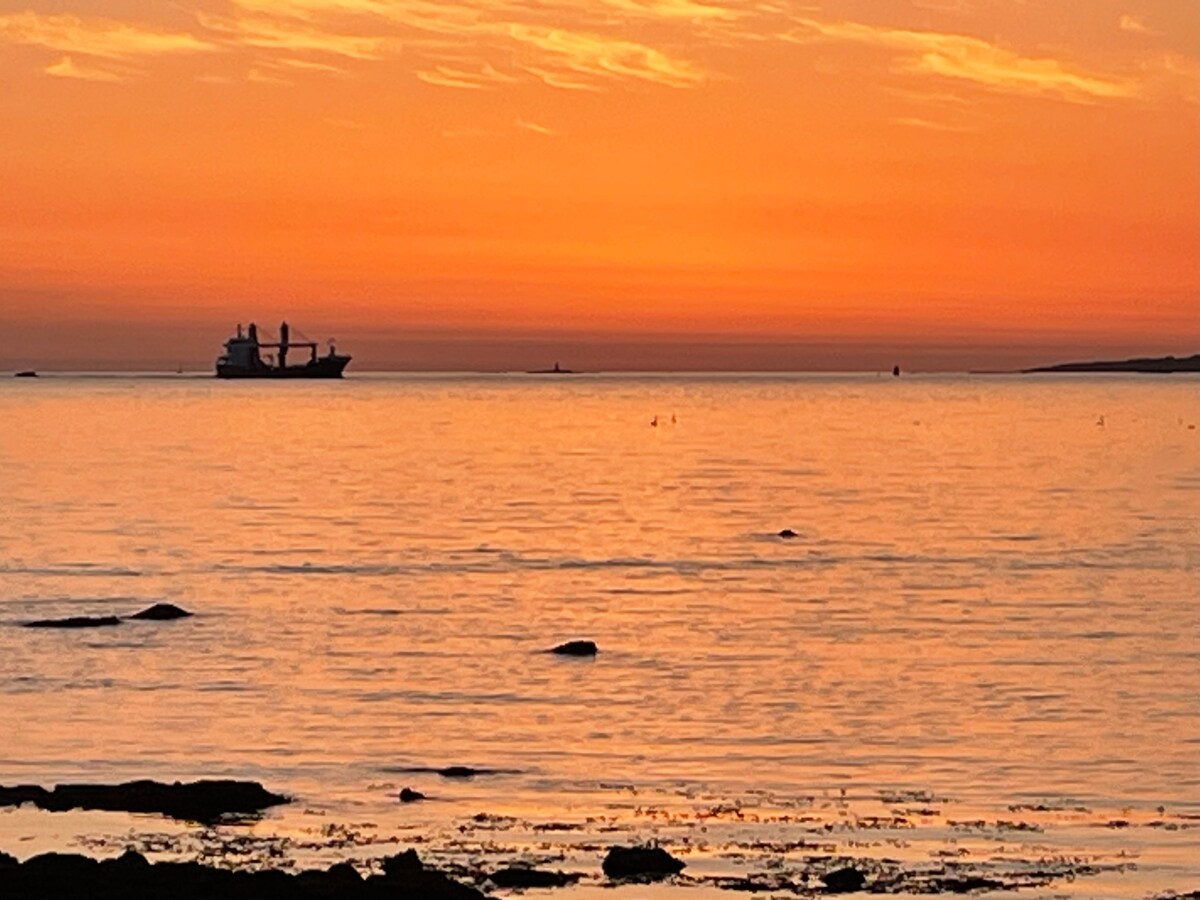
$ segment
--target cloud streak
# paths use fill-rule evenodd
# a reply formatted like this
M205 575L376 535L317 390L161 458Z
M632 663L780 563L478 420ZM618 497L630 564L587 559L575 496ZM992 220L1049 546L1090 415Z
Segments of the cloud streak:
M45 74L56 77L71 78L80 80L110 83L119 83L125 80L123 76L111 71L92 66L76 64L70 56L64 56L57 62L48 66L44 70Z
M897 29L852 22L825 23L811 18L796 19L799 28L787 36L798 42L821 40L857 44L892 52L901 71L966 81L993 90L1011 93L1049 95L1075 102L1134 98L1140 93L1135 81L1079 71L1063 61L1047 57L1030 57L973 36L938 32Z
M217 49L215 44L190 33L159 30L110 19L82 19L69 13L44 15L28 11L0 15L0 39L9 43L29 45L68 54L75 54L114 60L124 60L173 54L202 52Z

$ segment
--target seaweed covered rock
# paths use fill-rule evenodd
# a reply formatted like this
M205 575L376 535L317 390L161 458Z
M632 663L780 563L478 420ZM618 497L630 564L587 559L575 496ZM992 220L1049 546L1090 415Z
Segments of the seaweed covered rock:
M412 851L384 861L385 874L363 878L349 863L338 863L325 870L309 870L294 874L279 870L231 871L212 868L193 862L149 863L137 853L127 853L119 858L101 862L76 854L45 853L20 864L0 864L0 896L36 900L163 900L293 900L375 900L485 900L478 890L453 880L438 870L424 867Z
M862 890L866 881L864 874L854 867L848 866L826 873L820 877L827 893L852 893Z
M622 847L618 846L610 849L602 863L602 869L607 876L614 879L627 878L660 878L679 873L686 865L658 846L644 847Z

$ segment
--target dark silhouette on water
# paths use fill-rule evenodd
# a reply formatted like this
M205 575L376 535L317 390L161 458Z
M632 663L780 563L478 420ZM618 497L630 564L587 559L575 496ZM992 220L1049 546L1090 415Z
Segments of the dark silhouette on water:
M562 887L575 883L583 877L582 873L569 873L545 871L519 865L505 868L489 874L488 879L497 887L509 889L514 888L539 888Z
M643 846L625 847L617 846L611 848L602 863L602 870L611 879L626 879L633 878L650 880L663 878L670 875L678 874L686 865L658 846Z
M559 375L578 374L575 370L561 368L559 362L556 361L552 369L532 370L529 371L525 374L554 374Z
M796 532L789 528L784 528L778 533L778 537L785 539L789 539L794 538L798 536Z
M1156 358L1139 358L1115 361L1071 362L1022 370L1026 374L1040 373L1101 372L1162 373L1200 372L1200 353L1182 358L1171 356Z
M337 354L332 341L327 355L319 357L317 353L317 343L312 341L291 342L289 325L284 321L280 327L280 340L276 342L260 342L256 324L251 322L245 335L239 323L235 336L225 343L225 352L216 362L216 376L223 379L270 379L287 378L320 379L341 378L344 370L351 360L350 356ZM290 348L307 348L311 357L303 364L288 365L287 359ZM259 351L270 348L278 349L277 361L268 356L265 360Z
M447 779L469 779L479 776L501 775L508 774L520 774L520 770L506 769L478 768L462 765L452 765L440 768L424 766L415 766L387 768L383 771L404 774L435 774Z
M59 785L50 790L34 785L21 785L10 788L0 786L0 808L28 803L46 811L57 812L79 809L161 814L175 819L212 823L228 815L253 816L272 806L290 803L292 798L270 792L257 782L225 780L205 780L189 783L176 782L172 784L144 780L114 785L80 784Z
M589 640L572 640L559 645L548 651L549 653L560 655L578 657L594 657L598 652L597 644Z
M193 614L170 603L159 603L133 614L124 617L112 616L76 616L58 619L44 619L23 623L26 628L47 628L72 629L116 626L127 620L154 621L165 621L191 617Z
M34 378L38 377L38 373L33 370L23 370L15 373L15 377L22 378Z
M120 625L122 620L115 616L90 617L86 616L77 616L58 619L44 619L24 623L25 628L39 628L72 629L102 627L110 627Z
M427 799L426 795L418 791L405 787L399 793L398 798L401 803L412 803Z
M193 614L181 608L169 603L159 603L127 617L132 620L144 620L163 621L191 617Z
M899 365L894 365L892 372L893 377L899 377L901 373Z

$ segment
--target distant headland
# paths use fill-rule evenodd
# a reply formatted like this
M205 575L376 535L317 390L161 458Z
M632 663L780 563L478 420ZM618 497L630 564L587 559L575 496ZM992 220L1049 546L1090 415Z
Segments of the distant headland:
M1200 372L1200 353L1182 358L1171 356L1156 358L1139 358L1115 361L1072 362L1023 370L1023 373L1114 372L1159 373Z

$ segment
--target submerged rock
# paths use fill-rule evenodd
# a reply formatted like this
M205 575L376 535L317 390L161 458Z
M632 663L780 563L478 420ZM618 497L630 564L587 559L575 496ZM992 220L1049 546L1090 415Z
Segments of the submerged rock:
M456 765L446 767L436 770L437 774L445 778L472 778L478 775L484 775L495 774L495 770L485 769L479 769L467 766Z
M849 893L861 891L866 881L865 875L856 868L848 866L826 873L820 877L827 893Z
M364 879L349 863L338 863L325 870L309 870L293 874L279 870L233 871L212 868L193 862L167 862L150 865L140 854L128 852L118 859L101 862L76 854L43 854L20 864L0 864L0 896L36 900L60 900L83 897L128 900L213 900L262 900L280 898L323 898L342 900L385 897L397 900L482 900L485 896L476 889L455 881L436 869L426 869L411 851L383 861L385 873Z
M785 528L778 533L778 537L785 539L795 538L799 535L795 531L789 528Z
M512 866L497 871L488 876L489 880L499 888L539 888L562 887L573 883L582 878L582 874L545 871L521 866Z
M618 846L610 849L602 864L603 871L609 878L660 878L679 873L686 864L659 847L622 847Z
M126 618L134 620L149 620L160 621L191 617L193 614L179 607L169 603L157 603Z
M418 791L405 787L399 793L398 798L401 803L412 803L427 799L426 795Z
M31 621L23 625L28 628L49 628L70 629L117 626L121 624L121 619L115 616L90 617L86 616L76 616L59 619L47 619Z
M49 791L39 786L23 785L11 788L0 786L0 807L31 803L41 809L54 812L81 809L162 814L176 819L210 823L230 814L254 815L271 806L289 803L291 798L268 791L259 783L227 780L204 780L192 783L164 783L145 780L115 785L59 785Z
M589 640L572 640L552 648L549 652L553 654L578 657L589 657L594 656L598 653L598 649L595 643Z

